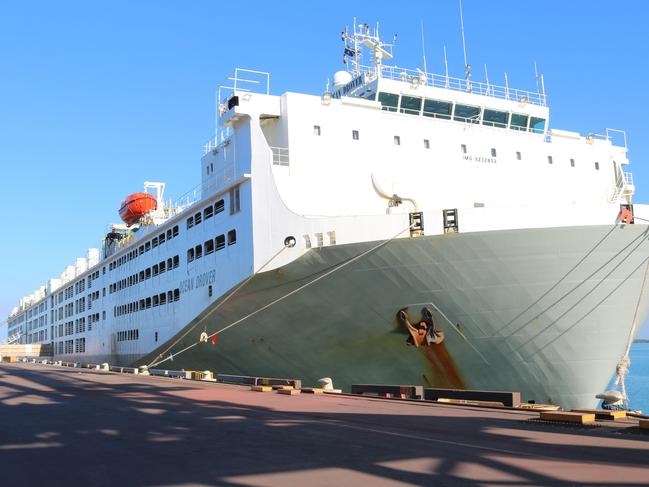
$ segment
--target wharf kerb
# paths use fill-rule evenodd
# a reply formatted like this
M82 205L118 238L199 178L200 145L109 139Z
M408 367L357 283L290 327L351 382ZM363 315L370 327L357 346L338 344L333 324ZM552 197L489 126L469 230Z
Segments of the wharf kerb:
M423 386L411 385L390 385L368 384L352 384L351 391L352 394L373 394L385 397L394 397L408 399L423 399Z
M518 407L521 403L520 392L494 391L468 390L454 389L424 388L424 399L428 400L451 399L473 401L494 402L498 402L508 407Z

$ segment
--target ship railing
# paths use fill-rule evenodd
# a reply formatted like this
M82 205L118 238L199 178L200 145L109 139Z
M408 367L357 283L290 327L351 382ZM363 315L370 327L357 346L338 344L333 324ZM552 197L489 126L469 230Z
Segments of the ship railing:
M174 206L180 211L191 206L201 199L202 193L202 184L200 183L192 188L177 199L175 201Z
M203 156L212 151L217 151L223 146L230 144L232 139L232 131L230 127L225 127L219 131L219 133L212 138L207 141L203 146Z
M273 165L285 166L289 166L289 149L285 147L269 147L272 151L273 159L272 158Z
M591 143L595 140L602 140L611 142L611 144L620 147L628 148L627 144L627 140L626 131L618 129L606 128L605 134L593 133L589 133L586 138L589 143ZM615 144L616 141L620 143Z
M268 95L270 92L270 73L266 72L237 67L226 78L223 83L219 86L217 96L217 101L219 112L221 114L221 107L226 106L229 99L237 92L242 92L259 93Z
M547 106L547 96L543 93L515 89L508 86L501 86L483 82L470 80L431 73L395 66L383 65L381 69L381 77L385 79L407 82L413 85L425 85L440 88L470 93L502 99L542 106ZM376 78L376 68L362 65L358 67L362 73L367 73L370 78Z

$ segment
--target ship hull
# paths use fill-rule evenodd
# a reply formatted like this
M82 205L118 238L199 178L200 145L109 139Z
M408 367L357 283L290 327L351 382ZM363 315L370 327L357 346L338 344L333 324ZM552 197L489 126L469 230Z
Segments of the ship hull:
M222 305L218 300L163 346L136 362L144 365L175 355L155 367L172 369L213 370L222 373L300 378L312 385L321 377L332 377L336 386L347 390L354 383L424 384L429 386L521 391L524 400L555 403L567 407L594 407L596 394L606 387L624 350L635 319L641 325L647 317L648 301L642 287L649 253L645 225L552 228L466 233L344 245L312 250L287 266L257 275ZM420 317L423 306L431 309L436 325L446 333L443 344L416 348L407 344L408 333L395 317L399 310L406 307L413 319ZM218 343L199 343L184 352L180 351L198 341L201 332L213 333L280 298L280 301L218 334Z

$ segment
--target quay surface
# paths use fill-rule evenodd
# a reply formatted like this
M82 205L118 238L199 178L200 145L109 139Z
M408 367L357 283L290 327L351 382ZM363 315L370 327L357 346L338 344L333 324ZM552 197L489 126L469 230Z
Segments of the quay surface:
M35 364L4 364L0 365L0 476L3 485L86 486L190 486L369 485L376 486L437 485L499 486L508 485L646 485L649 481L649 432L644 433L624 422L619 425L586 427L548 424L535 421L539 413L346 396L302 394L298 396L253 392L248 387Z

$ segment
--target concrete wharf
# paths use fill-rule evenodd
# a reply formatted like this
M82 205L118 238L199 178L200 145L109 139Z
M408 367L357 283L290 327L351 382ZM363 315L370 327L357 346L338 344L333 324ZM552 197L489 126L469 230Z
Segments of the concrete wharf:
M244 386L27 363L0 365L0 475L3 485L181 486L370 485L374 486L443 485L493 486L500 485L647 485L649 481L649 431L639 430L637 421L599 422L594 426L541 423L537 412L332 394L279 395L275 392L259 393Z

